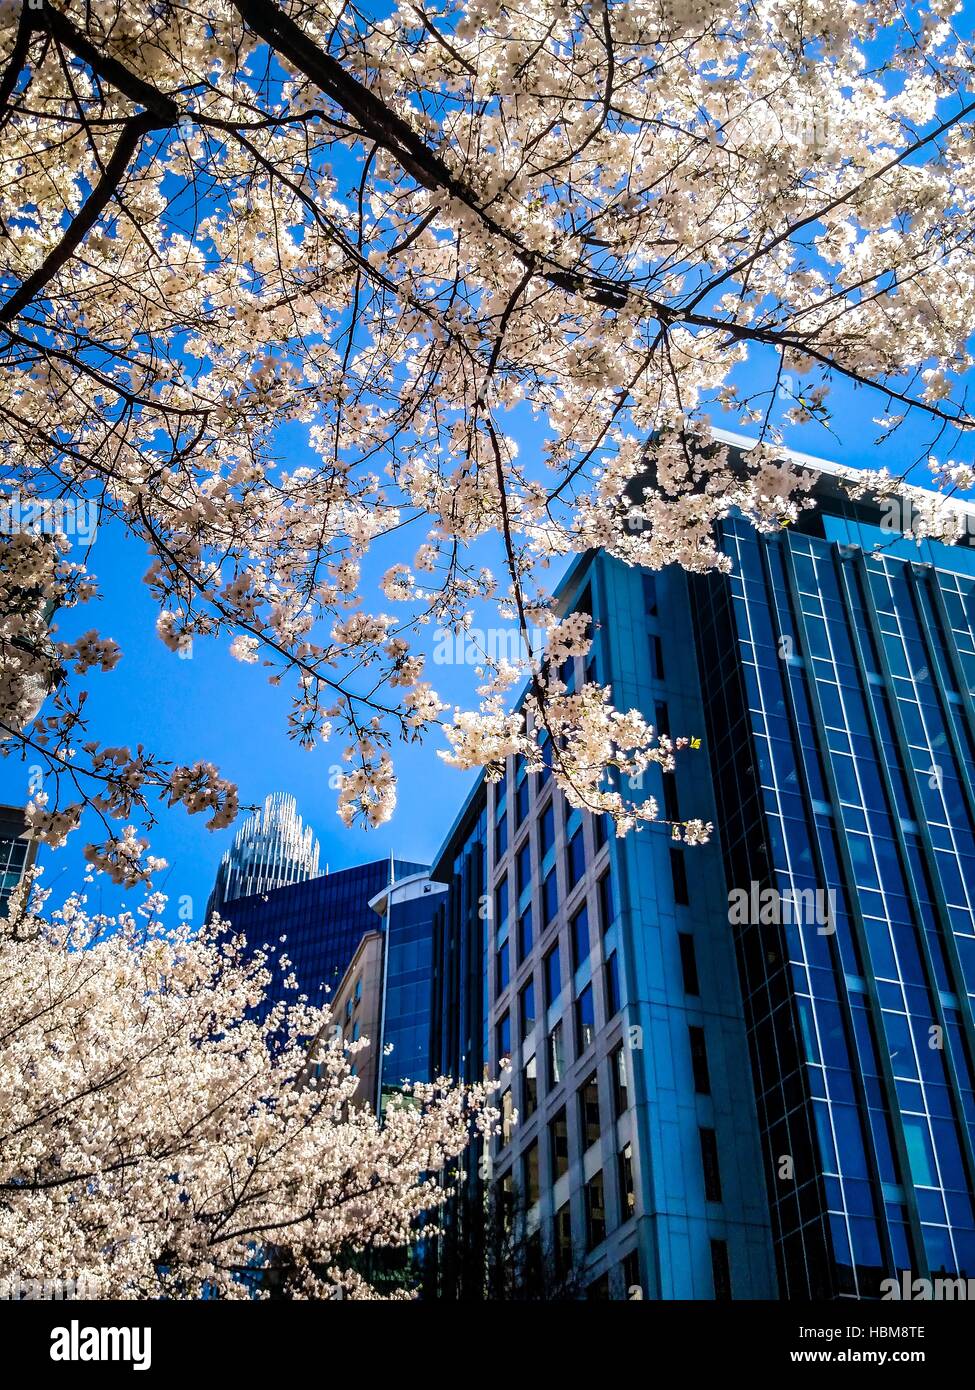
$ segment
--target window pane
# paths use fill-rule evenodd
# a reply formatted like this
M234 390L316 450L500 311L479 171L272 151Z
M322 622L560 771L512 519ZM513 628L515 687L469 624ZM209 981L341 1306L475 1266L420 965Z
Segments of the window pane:
M532 1056L525 1065L523 1080L523 1106L525 1118L529 1118L537 1110L538 1100L537 1071L537 1062L536 1057Z
M543 896L544 921L547 928L557 917L559 904L556 868L553 867L546 878L544 883Z
M570 890L584 877L586 865L583 829L581 825L575 832L569 842L567 856L568 878Z
M607 1018L612 1018L621 1008L618 962L617 952L613 951L607 960L605 968L606 988L606 1008Z
M579 1104L580 1126L584 1151L600 1140L599 1092L597 1074L593 1072L586 1080L578 1092Z
M508 985L510 978L510 961L509 944L506 939L498 948L496 964L497 988L498 993L502 992Z
M555 819L554 802L550 800L542 814L540 825L540 846L542 858L555 844Z
M529 888L531 881L531 865L530 842L526 841L518 852L517 859L517 889L519 896Z
M670 861L675 904L680 905L689 905L689 892L685 860L683 851L671 846L670 853Z
M521 1040L525 1040L535 1025L535 1008L534 985L533 980L529 980L520 992Z
M715 1300L724 1301L731 1299L731 1280L727 1244L724 1240L712 1239L710 1243Z
M699 1132L704 1178L705 1196L708 1201L721 1202L721 1187L716 1134L713 1128L701 1127Z
M589 924L587 908L584 904L571 920L571 936L573 952L573 961L574 969L578 969L589 956L590 950Z
M532 1142L526 1151L523 1159L524 1187L527 1203L529 1207L539 1200L540 1192L540 1182L538 1144L537 1140Z
M583 1053L593 1044L595 1033L595 1022L592 985L587 985L581 993L575 1003L576 1021L576 1033L578 1056Z
M710 1082L704 1031L700 1026L689 1026L689 1032L692 1066L695 1089L698 1094L710 1094Z
M699 995L700 991L693 936L689 933L678 933L683 981L684 992L693 995Z
M615 906L610 872L606 872L600 880L599 885L599 896L601 923L601 929L604 934L610 929L615 919Z
M603 1175L599 1171L585 1185L586 1238L587 1250L591 1250L606 1238L606 1222Z
M615 1118L620 1118L628 1108L628 1093L626 1071L626 1062L624 1046L620 1044L613 1052L611 1060Z
M564 1074L564 1055L563 1032L561 1022L556 1022L549 1035L549 1053L550 1087L554 1087L562 1081Z
M635 1194L631 1143L626 1143L618 1156L619 1182L620 1222L624 1222L635 1214Z
M568 1125L566 1112L564 1107L555 1114L549 1126L552 1181L556 1181L568 1171L569 1163L568 1132Z
M546 1006L551 1007L559 996L561 989L561 975L560 954L558 942L548 952L544 960L545 972Z
M519 950L519 961L524 961L531 951L533 940L532 910L529 905L521 915L518 926Z

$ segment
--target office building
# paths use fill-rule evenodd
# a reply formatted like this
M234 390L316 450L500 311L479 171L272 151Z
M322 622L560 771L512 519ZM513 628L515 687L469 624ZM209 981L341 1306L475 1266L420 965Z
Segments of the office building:
M402 1092L404 1084L433 1081L431 1042L431 978L434 905L446 890L422 871L388 883L368 903L379 922L378 928L365 932L337 988L329 999L334 1027L340 1028L343 1041L355 1044L366 1038L369 1044L355 1053L353 1067L360 1081L356 1101L382 1114L388 1102Z
M434 1018L444 1068L473 1081L511 1057L500 1098L503 1135L466 1167L490 1175L486 1217L475 1177L446 1209L449 1233L438 1249L429 1288L441 1296L535 1297L760 1298L776 1294L772 1245L745 1028L718 844L691 849L673 844L664 826L617 840L603 820L568 807L548 771L529 776L518 759L510 759L503 782L479 783L431 870L452 889L438 915ZM701 676L687 628L687 577L677 570L651 576L596 554L579 559L561 589L563 608L591 612L598 628L591 653L564 672L570 685L589 676L611 685L620 708L638 707L656 724L677 733L704 734ZM651 769L640 795L655 794L667 813L715 818L709 765L705 753L683 758L676 778Z
M887 508L847 502L826 469L818 487L821 505L796 528L761 537L739 518L723 525L722 545L735 562L732 576L693 583L699 660L706 671L707 734L729 888L776 890L780 899L825 897L830 921L797 925L797 913L751 913L734 922L782 1297L876 1297L879 1281L900 1270L975 1276L975 1194L972 996L975 991L975 718L975 552L963 545L915 544L886 528Z
M443 1068L472 1081L511 1058L502 1093L503 1136L472 1164L480 1174L444 1206L448 1232L435 1251L428 1288L443 1297L489 1296L498 1252L514 1250L523 1296L690 1298L870 1298L896 1273L975 1275L972 1205L975 1189L972 995L975 989L975 553L965 545L917 544L891 531L889 508L848 498L832 465L818 464L817 505L794 526L762 537L740 516L724 523L719 541L734 563L731 574L646 573L597 554L579 557L560 589L563 611L590 611L596 634L591 654L566 668L569 683L591 677L611 686L618 708L638 707L663 732L702 738L700 750L681 754L674 775L651 769L639 794L656 794L668 819L701 817L717 827L708 846L681 847L659 826L617 841L599 819L567 807L546 771L532 777L512 758L501 783L476 785L430 872L451 889L435 918L434 1041Z

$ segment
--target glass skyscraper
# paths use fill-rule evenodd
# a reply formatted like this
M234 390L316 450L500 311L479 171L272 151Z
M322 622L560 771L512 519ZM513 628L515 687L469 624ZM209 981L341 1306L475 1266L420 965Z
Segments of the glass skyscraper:
M342 979L363 936L376 927L377 918L369 901L387 887L392 876L395 881L426 869L426 865L386 858L231 901L221 913L246 939L251 949L267 949L276 962L283 954L289 959L298 990L284 988L284 972L274 968L266 1000L267 1005L305 993L313 1006L323 1004Z
M783 1297L876 1296L880 1280L902 1270L975 1276L973 1035L971 997L975 990L975 812L973 781L975 654L975 553L963 547L908 543L880 527L877 511L827 500L797 530L762 537L738 519L725 524L723 544L735 562L732 577L694 584L701 661L712 674L706 690L708 735L729 885L829 893L829 926L749 920L735 927Z
M207 905L206 916L207 920L231 901L319 877L319 845L311 827L305 827L298 812L295 797L278 791L267 797L262 808L252 813L236 833L232 847L223 855Z
M848 501L826 465L817 484L818 504L796 526L762 537L741 517L728 520L719 540L734 564L731 575L640 572L599 553L579 558L560 590L563 609L591 612L596 636L589 658L568 663L568 684L592 677L611 686L617 707L637 707L665 733L702 737L701 750L682 754L674 775L651 769L638 793L657 795L668 819L702 817L717 827L708 846L675 846L663 825L617 841L601 821L568 807L545 772L532 777L512 758L501 783L476 785L431 871L451 888L435 918L433 1032L441 1068L470 1081L512 1059L502 1083L502 1136L478 1157L464 1191L445 1206L447 1233L436 1249L430 1287L442 1296L491 1296L492 1266L513 1256L523 1297L774 1298L877 1297L881 1280L898 1273L975 1275L973 1024L975 981L975 552L964 546L918 545L883 527L880 507Z

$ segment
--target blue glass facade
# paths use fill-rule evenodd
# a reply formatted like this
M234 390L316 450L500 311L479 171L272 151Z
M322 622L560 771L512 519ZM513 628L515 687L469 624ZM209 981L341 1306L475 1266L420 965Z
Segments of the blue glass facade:
M975 1274L972 1031L975 870L972 687L975 682L975 581L969 552L937 546L908 550L848 508L807 521L804 530L761 537L740 519L724 527L724 545L734 562L733 576L695 583L700 655L713 674L706 691L709 737L729 886L829 892L830 925L745 921L735 925L783 1297L876 1296L880 1280L898 1271Z
M222 912L236 930L244 934L251 948L273 951L275 960L283 953L290 960L298 989L314 1006L327 1002L326 988L334 990L342 978L363 935L376 927L376 917L368 902L389 883L391 871L396 880L424 870L426 866L407 861L383 859L227 903ZM275 969L267 998L268 1004L295 997L296 991L283 989L283 972Z
M435 1071L431 1024L431 975L433 962L434 916L437 904L446 890L423 873L397 882L374 907L382 907L385 942L382 995L380 1109L387 1097L398 1093L404 1082L427 1082L433 1080Z

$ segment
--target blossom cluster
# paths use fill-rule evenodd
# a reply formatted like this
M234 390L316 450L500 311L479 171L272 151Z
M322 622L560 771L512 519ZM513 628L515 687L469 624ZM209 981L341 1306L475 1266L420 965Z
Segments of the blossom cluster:
M273 966L217 921L198 929L165 926L163 898L151 897L139 911L112 918L89 914L82 899L72 896L61 911L43 916L43 895L23 890L0 925L0 1117L0 1280L50 1280L75 1270L105 1298L251 1298L275 1290L286 1297L380 1296L358 1270L355 1255L365 1248L404 1247L414 1241L417 1219L425 1215L427 1231L472 1136L493 1131L497 1121L489 1087L458 1088L446 1078L406 1088L403 1103L388 1106L383 1124L357 1100L354 1049L335 1038L327 1011L303 1001L260 1008Z

